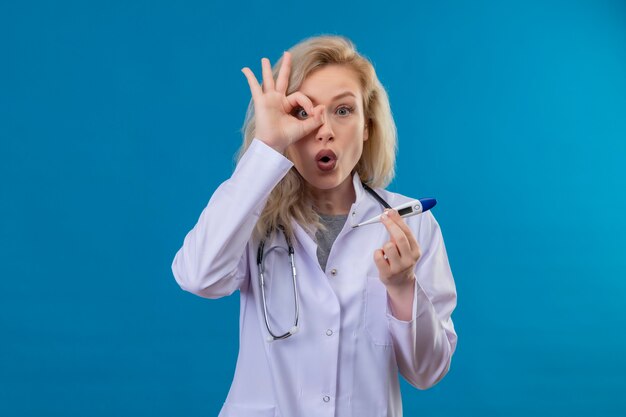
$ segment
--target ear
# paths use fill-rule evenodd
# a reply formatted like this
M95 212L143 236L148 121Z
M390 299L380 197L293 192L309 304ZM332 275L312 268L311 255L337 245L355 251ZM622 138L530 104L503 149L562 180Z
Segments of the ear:
M365 123L363 135L363 140L364 142L368 140L369 138L369 127L371 120L372 119L367 119Z

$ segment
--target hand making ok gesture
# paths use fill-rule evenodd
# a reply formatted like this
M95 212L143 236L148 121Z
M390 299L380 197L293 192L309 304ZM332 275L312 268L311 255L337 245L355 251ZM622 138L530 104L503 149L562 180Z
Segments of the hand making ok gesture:
M275 84L269 59L263 57L262 62L263 87L261 87L252 71L246 66L242 70L247 79L254 103L255 117L255 137L281 153L291 144L302 138L320 126L324 123L324 105L319 105L314 107L310 99L303 94L297 91L287 96L286 93L288 86L291 67L291 56L289 52L284 52L283 59ZM295 109L300 109L298 118L292 113Z

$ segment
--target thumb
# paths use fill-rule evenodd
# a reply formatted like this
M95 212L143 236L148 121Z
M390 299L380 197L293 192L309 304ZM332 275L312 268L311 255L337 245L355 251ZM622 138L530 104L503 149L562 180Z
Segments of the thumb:
M307 135L325 123L325 105L319 105L313 108L313 114L308 118L302 121L303 135Z

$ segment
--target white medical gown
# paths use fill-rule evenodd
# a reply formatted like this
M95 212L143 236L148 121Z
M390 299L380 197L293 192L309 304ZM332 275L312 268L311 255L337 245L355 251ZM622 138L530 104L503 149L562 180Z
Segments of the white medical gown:
M425 390L435 384L448 372L457 341L451 315L456 305L456 290L439 225L430 211L405 219L419 243L422 255L415 268L416 283L411 321L399 321L391 315L385 288L379 279L372 253L390 239L382 223L354 229L350 226L382 213L382 206L364 190L357 174L353 179L356 195L346 223L333 245L325 271L321 269L316 254L316 242L299 225L295 225L294 249L300 299L299 332L284 340L268 341L268 333L263 319L256 258L259 242L251 235L269 194L294 164L256 138L239 162L233 175L216 190L193 229L188 233L172 264L175 279L184 290L206 298L219 298L240 290L240 346L234 379L219 417L349 417L399 417L402 411L398 371L411 385ZM292 327L294 318L292 279L283 233L274 233L265 244L265 262L269 320L275 333L283 333ZM393 207L411 199L383 190L375 190Z

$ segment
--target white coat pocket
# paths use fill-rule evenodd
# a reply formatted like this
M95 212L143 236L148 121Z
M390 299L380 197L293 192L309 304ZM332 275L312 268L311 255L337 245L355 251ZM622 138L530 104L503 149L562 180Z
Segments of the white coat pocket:
M365 296L364 323L366 332L373 344L383 346L391 346L392 342L389 327L389 323L387 315L387 294L386 289L380 280L377 276L368 276L365 288Z
M262 406L248 405L232 403L227 402L219 416L220 417L277 417L276 408L273 406Z

